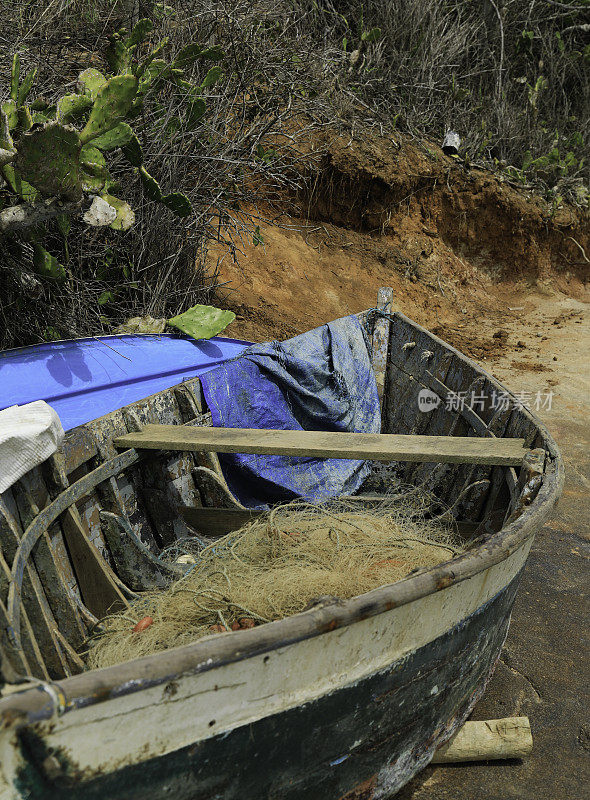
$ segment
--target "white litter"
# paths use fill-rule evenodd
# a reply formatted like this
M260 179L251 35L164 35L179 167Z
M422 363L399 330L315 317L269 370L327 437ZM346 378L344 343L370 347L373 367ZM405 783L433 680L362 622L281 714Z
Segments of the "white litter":
M46 402L40 400L21 406L12 406L0 412L0 493L5 491L30 470L44 461L56 452L64 437L64 431L58 415Z

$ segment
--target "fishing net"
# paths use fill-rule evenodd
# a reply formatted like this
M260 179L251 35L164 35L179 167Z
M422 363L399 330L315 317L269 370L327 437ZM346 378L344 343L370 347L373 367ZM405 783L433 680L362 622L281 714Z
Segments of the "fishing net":
M107 617L90 641L86 659L89 668L100 668L185 644L204 637L262 624L301 612L325 596L346 599L401 579L417 568L433 566L463 551L459 537L445 515L432 519L430 497L411 490L378 502L365 502L352 498L319 504L298 501L277 507L203 548L191 540L183 540L162 555L170 560L186 566L187 572L167 589L144 594L123 613Z

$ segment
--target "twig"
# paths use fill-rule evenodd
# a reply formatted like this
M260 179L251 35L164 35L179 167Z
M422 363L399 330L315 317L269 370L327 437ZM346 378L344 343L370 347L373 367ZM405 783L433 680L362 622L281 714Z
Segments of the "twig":
M587 11L589 7L585 6L581 6L573 5L562 3L557 0L545 0L548 4L570 11Z
M566 28L561 31L562 35L569 32L577 30L587 33L590 32L590 24L579 24L577 25L573 25Z
M502 89L504 52L504 29L502 17L498 8L494 0L489 0L497 16L500 29L500 57L498 69L497 88L497 97L500 101Z

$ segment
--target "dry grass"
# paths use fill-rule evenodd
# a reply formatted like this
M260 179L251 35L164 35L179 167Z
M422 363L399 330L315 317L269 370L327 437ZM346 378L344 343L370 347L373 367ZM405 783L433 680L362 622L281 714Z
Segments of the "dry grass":
M470 159L521 167L528 151L535 160L557 147L562 160L570 150L577 161L565 170L555 164L544 167L542 176L550 186L564 178L569 182L577 178L588 182L590 163L579 161L587 154L590 131L590 48L588 36L590 4L585 0L574 3L560 3L549 0L454 0L444 3L433 0L409 0L397 3L386 0L348 0L313 3L300 0L300 8L310 11L303 24L322 32L325 40L344 45L349 53L359 42L362 31L379 25L382 36L367 48L361 64L353 73L338 77L343 90L364 101L367 114L388 127L395 121L396 126L415 135L429 135L440 141L448 128L458 131L464 142L464 151Z

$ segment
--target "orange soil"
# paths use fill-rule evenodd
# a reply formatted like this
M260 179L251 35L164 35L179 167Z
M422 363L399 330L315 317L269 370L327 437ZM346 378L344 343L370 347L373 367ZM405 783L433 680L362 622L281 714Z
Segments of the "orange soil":
M540 198L501 182L489 173L473 169L443 155L439 148L389 138L351 144L332 138L314 176L314 192L288 198L284 213L261 203L261 244L245 243L234 263L220 247L210 252L211 265L217 264L227 291L226 305L238 315L225 334L257 341L289 337L336 318L374 306L379 286L393 286L397 308L480 362L511 356L514 370L541 373L549 385L554 369L551 334L565 325L574 331L590 295L586 281L590 280L590 215L566 206L556 210ZM573 299L574 309L564 303L564 299Z

